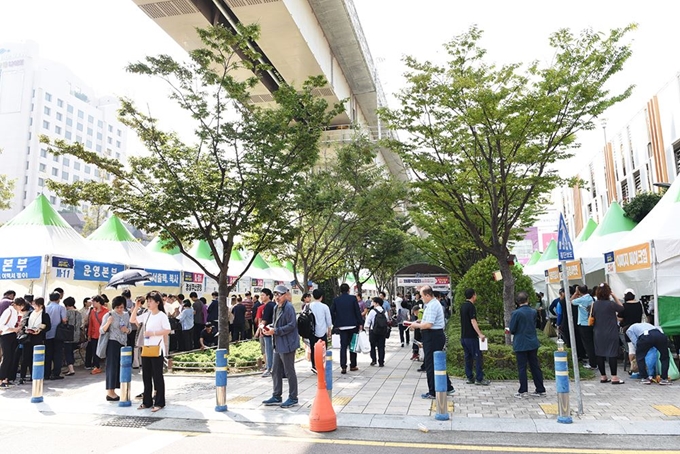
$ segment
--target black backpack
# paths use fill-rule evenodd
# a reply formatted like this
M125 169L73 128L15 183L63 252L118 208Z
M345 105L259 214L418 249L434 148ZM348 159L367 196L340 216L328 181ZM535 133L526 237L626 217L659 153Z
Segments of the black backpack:
M314 314L308 309L301 312L298 316L297 322L298 332L301 337L305 339L309 339L314 336L315 328L315 319Z
M387 336L389 331L389 327L385 311L381 312L374 308L375 312L376 312L372 328L373 333L377 335Z

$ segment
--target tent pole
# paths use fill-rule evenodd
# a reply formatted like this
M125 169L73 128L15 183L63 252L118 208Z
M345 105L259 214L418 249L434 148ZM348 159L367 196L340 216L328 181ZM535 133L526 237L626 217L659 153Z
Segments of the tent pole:
M580 265L581 281L583 286L587 285L586 282L586 275L584 269L583 262L582 258L580 259L579 260Z
M46 254L44 257L45 263L42 293L43 291L43 297L48 299L49 301L47 290L48 281L49 265L49 255Z
M654 326L660 326L659 321L659 311L658 290L657 267L657 260L654 240L651 240L652 262L654 285Z

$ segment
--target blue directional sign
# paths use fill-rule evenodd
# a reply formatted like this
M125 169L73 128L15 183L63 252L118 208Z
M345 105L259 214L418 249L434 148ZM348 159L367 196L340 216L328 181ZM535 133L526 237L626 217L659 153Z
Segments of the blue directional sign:
M560 213L557 247L558 251L558 258L560 261L567 260L574 260L574 252L572 243L569 237L569 234L562 213Z

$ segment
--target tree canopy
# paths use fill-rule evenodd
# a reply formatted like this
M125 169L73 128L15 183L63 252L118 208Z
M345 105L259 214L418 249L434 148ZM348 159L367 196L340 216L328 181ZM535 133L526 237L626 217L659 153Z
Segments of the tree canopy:
M626 216L637 223L641 222L651 211L661 199L662 195L650 192L646 192L637 195L623 206L623 210Z
M292 231L289 218L294 198L290 194L294 181L317 162L319 139L332 118L342 111L342 105L330 106L313 92L327 83L321 76L311 78L298 87L283 84L273 93L274 105L260 107L250 102L250 91L258 82L258 74L268 69L265 65L253 64L237 57L236 50L249 56L251 61L260 61L247 42L258 39L258 26L242 26L235 34L221 26L196 30L203 43L202 48L190 52L188 61L182 63L165 54L128 65L129 72L160 79L168 85L171 99L190 114L195 126L195 143L183 142L175 132L161 130L155 117L141 112L130 100L123 99L119 119L134 131L148 149L148 155L141 157L130 157L128 166L103 154L87 150L79 143L70 144L60 139L50 143L54 153L72 155L112 176L112 181L79 181L71 184L50 182L50 186L70 205L85 200L94 205L110 206L113 212L138 227L151 232L159 232L163 240L170 240L219 285L219 326L228 326L227 296L232 287L227 280L232 249L241 242L256 254L290 239ZM188 244L197 239L205 240L211 249L218 272L195 259L188 252ZM228 346L227 336L220 336L220 348ZM249 72L253 75L242 81L243 74Z
M619 93L610 93L606 83L621 69L631 54L630 45L624 42L634 25L604 33L586 30L577 35L565 29L551 35L550 44L555 50L554 60L546 65L540 63L495 65L486 61L486 51L480 45L481 31L475 27L444 45L449 60L444 65L407 56L406 86L397 96L401 107L392 110L384 109L383 116L392 128L407 131L407 139L392 142L416 178L412 184L414 205L423 215L445 219L458 223L481 253L495 257L503 277L506 324L514 307L514 279L507 261L509 241L520 239L525 227L533 223L547 201L550 191L566 181L559 171L559 163L572 156L578 132L595 128L594 118L631 94L632 86ZM455 246L458 239L452 235L448 241Z

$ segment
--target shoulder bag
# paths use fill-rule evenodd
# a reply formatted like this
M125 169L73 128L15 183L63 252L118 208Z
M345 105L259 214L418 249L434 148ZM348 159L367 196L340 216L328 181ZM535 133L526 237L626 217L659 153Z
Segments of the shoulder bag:
M55 339L59 341L65 342L72 342L75 334L75 326L67 323L61 323L56 327Z
M588 320L588 326L594 326L595 322L595 317L593 317L592 312L595 302L594 300L591 304L590 309Z
M160 355L160 343L162 342L162 338L157 345L151 345L149 346L145 345L142 347L141 356L144 357L159 357Z

